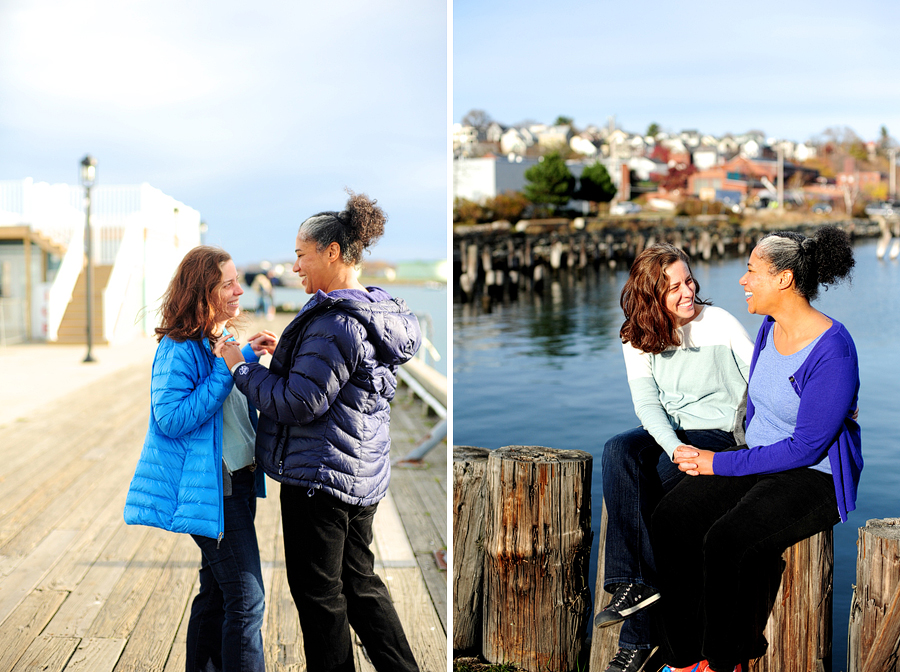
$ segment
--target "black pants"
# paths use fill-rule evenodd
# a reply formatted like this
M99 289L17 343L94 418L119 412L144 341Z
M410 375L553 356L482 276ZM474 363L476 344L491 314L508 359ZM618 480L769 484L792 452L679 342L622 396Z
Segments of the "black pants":
M738 477L710 476L687 477L663 498L652 518L651 538L663 595L657 612L662 624L661 647L666 663L682 668L706 658L714 670L732 670L737 663L761 656L767 647L762 632L783 571L782 552L795 543L833 526L839 519L832 476L806 467L775 474Z
M376 670L417 672L418 668L386 587L374 571L374 557L369 548L372 541L372 522L377 505L363 507L347 504L318 490L310 492L308 488L281 484L281 498L287 579L297 608L304 641L307 669L311 672L354 671L349 625L353 626Z

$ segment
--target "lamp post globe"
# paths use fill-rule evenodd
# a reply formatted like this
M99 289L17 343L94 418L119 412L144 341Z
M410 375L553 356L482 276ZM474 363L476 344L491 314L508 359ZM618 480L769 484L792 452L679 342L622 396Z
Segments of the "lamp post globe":
M84 246L86 258L85 276L86 280L86 325L87 353L84 362L88 363L96 361L92 356L92 330L93 288L92 240L90 216L91 210L91 189L94 184L96 176L96 160L87 154L81 162L80 177L81 182L85 189L85 233Z

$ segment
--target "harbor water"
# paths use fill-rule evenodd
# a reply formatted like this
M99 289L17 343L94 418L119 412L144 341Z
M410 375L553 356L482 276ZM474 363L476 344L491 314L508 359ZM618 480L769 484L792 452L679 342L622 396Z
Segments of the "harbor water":
M426 360L428 364L441 373L447 375L447 355L448 351L447 328L447 304L448 296L446 283L431 282L416 284L386 284L382 287L392 296L404 299L412 312L416 314L423 327L423 331L434 347L434 351L430 353ZM291 307L299 311L309 298L303 289L278 286L274 288L274 301L277 306ZM245 309L256 309L259 301L258 294L252 289L246 288L241 298L241 307ZM439 359L433 356L435 352L439 355Z
M542 294L520 294L518 301L496 305L487 313L479 303L453 305L453 444L479 446L493 449L508 445L534 445L589 451L594 457L592 488L594 538L589 585L594 589L601 499L600 456L607 438L638 425L627 384L619 331L623 318L618 299L628 271L603 268L586 272L582 278L567 276L548 285ZM900 326L900 262L876 259L875 240L860 241L855 250L856 262L852 281L821 292L814 306L846 325L858 349L861 383L859 400L865 462L856 509L835 531L833 671L846 670L847 636L850 603L855 576L857 529L870 519L900 516L900 468L896 402L900 388L900 348L896 345ZM743 292L737 281L746 269L746 257L692 263L702 295L736 316L754 339L762 318L748 313Z

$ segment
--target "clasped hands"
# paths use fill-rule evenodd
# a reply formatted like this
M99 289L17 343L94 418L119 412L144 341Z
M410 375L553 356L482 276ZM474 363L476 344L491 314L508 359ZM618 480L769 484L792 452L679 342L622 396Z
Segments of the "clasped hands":
M677 464L679 469L691 476L706 475L714 475L713 468L713 458L715 453L711 451L696 448L689 445L682 444L676 448L673 457L673 462Z
M233 339L225 340L224 339L217 342L213 350L215 356L224 358L229 369L240 362L244 361L240 344ZM277 337L273 332L266 330L262 330L249 338L248 343L251 347L256 355L260 357L264 354L273 354L277 344Z

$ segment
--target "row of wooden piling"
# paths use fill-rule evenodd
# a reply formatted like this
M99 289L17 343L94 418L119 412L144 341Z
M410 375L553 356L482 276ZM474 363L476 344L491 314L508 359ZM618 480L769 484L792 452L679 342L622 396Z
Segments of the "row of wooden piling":
M521 232L477 229L468 233L455 233L454 238L453 265L453 287L455 300L463 303L478 301L487 304L517 299L520 292L543 292L549 280L567 272L583 273L591 269L629 267L634 258L646 247L657 242L667 242L687 251L693 260L706 260L747 255L764 231L757 229L744 229L736 225L626 228L598 230L586 228L580 230L565 225L546 232L539 227ZM837 223L856 236L874 236L880 233L877 223L853 220ZM815 225L793 225L794 230L811 231Z
M565 672L576 669L603 670L615 654L620 626L594 629L587 649L586 626L589 616L588 568L592 536L590 499L592 460L590 453L513 445L495 450L456 446L453 461L453 652L479 655L491 663L511 663L526 671ZM828 672L831 668L833 573L833 535L830 529L793 545L783 556L785 566L764 634L770 645L765 656L750 663L750 672ZM900 519L872 520L859 530L857 573L849 625L848 672L889 672L900 669ZM603 588L606 507L602 507L594 611L601 609L609 599Z

